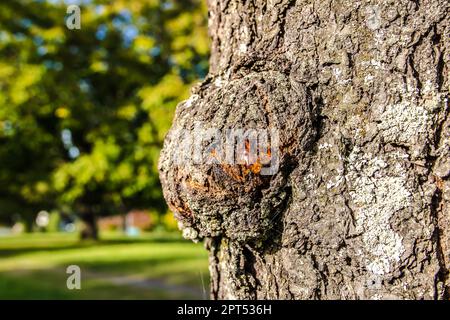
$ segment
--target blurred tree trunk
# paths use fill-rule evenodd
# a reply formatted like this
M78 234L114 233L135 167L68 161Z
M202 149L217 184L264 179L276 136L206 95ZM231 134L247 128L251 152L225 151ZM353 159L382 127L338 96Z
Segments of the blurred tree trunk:
M80 215L81 220L83 224L82 229L80 232L80 236L81 240L98 240L99 238L97 222L97 219L95 214L93 210L89 207L85 207Z
M194 239L205 239L210 252L211 296L216 299L448 299L450 294L448 276L450 241L449 211L450 185L448 97L448 68L450 38L448 2L437 0L386 2L331 1L327 0L300 1L221 0L209 2L209 27L212 40L209 77L194 90L191 98L178 106L174 126L166 139L160 162L161 179L166 200L176 215L185 236ZM181 146L174 137L176 128L192 130L194 121L203 121L215 126L243 126L258 121L261 114L281 132L280 166L278 172L267 181L252 174L233 179L224 165L206 166L177 165L172 159Z
M40 209L34 208L30 209L24 209L23 222L24 222L25 230L26 233L30 233L34 231L33 230L35 224L36 216L36 212L40 211L38 210Z

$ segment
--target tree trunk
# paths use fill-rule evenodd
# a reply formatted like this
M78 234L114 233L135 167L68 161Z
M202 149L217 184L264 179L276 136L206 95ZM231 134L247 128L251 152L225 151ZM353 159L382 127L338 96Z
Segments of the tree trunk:
M167 136L160 160L160 175L166 200L179 221L185 237L197 240L203 238L210 253L211 297L218 299L448 299L450 295L448 272L450 261L450 236L449 215L450 183L448 98L449 24L449 2L437 0L411 1L334 1L320 0L304 1L220 0L209 2L209 25L212 42L209 75L203 83L194 89L191 97L178 105L173 127ZM258 156L254 161L237 161L242 152L249 154L250 137L244 138L246 148L231 152L233 161L223 156L224 144L218 143L227 128L271 132L270 139L257 140L270 144L270 151L257 144ZM275 164L275 171L262 172L262 149Z
M98 232L97 220L94 211L87 207L84 211L80 216L81 220L83 224L82 229L80 232L80 236L81 240L97 240L99 239Z

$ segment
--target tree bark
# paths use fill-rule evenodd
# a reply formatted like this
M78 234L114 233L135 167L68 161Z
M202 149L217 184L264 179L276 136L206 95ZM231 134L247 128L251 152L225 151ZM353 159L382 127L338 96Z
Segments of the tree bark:
M211 297L217 299L449 299L450 232L449 217L450 181L448 97L449 27L449 2L437 0L409 1L252 0L209 0L209 25L211 40L210 72L205 81L194 89L190 98L178 105L173 127L167 136L160 160L160 175L166 200L179 221L185 237L196 240L203 238L210 253ZM267 176L247 163L225 164L222 157L208 163L189 161L198 143L185 144L179 131L197 134L196 121L222 132L227 128L277 129L279 136L277 172ZM199 148L216 156L216 149L204 145L205 138Z

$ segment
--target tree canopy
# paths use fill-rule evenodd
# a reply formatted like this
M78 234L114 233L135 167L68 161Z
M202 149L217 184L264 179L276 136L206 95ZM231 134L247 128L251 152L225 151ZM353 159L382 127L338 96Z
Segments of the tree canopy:
M100 1L31 1L3 0L0 5L0 219L9 220L17 213L23 218L32 217L38 210L66 207L80 214L87 208L96 214L105 215L136 207L151 208L162 213L166 211L157 174L157 160L164 136L169 128L176 104L188 95L191 84L206 75L208 51L205 4L199 0L180 1L132 0ZM81 9L81 29L67 29L65 22L68 3L78 4Z

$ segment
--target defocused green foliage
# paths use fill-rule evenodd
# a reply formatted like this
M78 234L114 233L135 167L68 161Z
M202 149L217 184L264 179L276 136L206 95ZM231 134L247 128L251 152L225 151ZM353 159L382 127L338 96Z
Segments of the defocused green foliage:
M161 0L67 1L81 6L81 30L69 30L65 24L67 4L63 1L1 0L0 5L0 219L11 219L16 212L24 218L31 217L40 209L68 208L82 214L86 212L104 215L140 207L166 212L157 174L157 161L164 136L170 125L176 104L187 96L192 83L205 76L207 69L208 44L205 0Z
M45 230L48 232L58 232L59 230L59 225L61 221L60 215L55 211L53 212L51 212L49 216L49 223Z
M162 224L167 231L173 231L178 230L178 223L173 214L169 211L165 213L167 214L162 215L161 218Z

